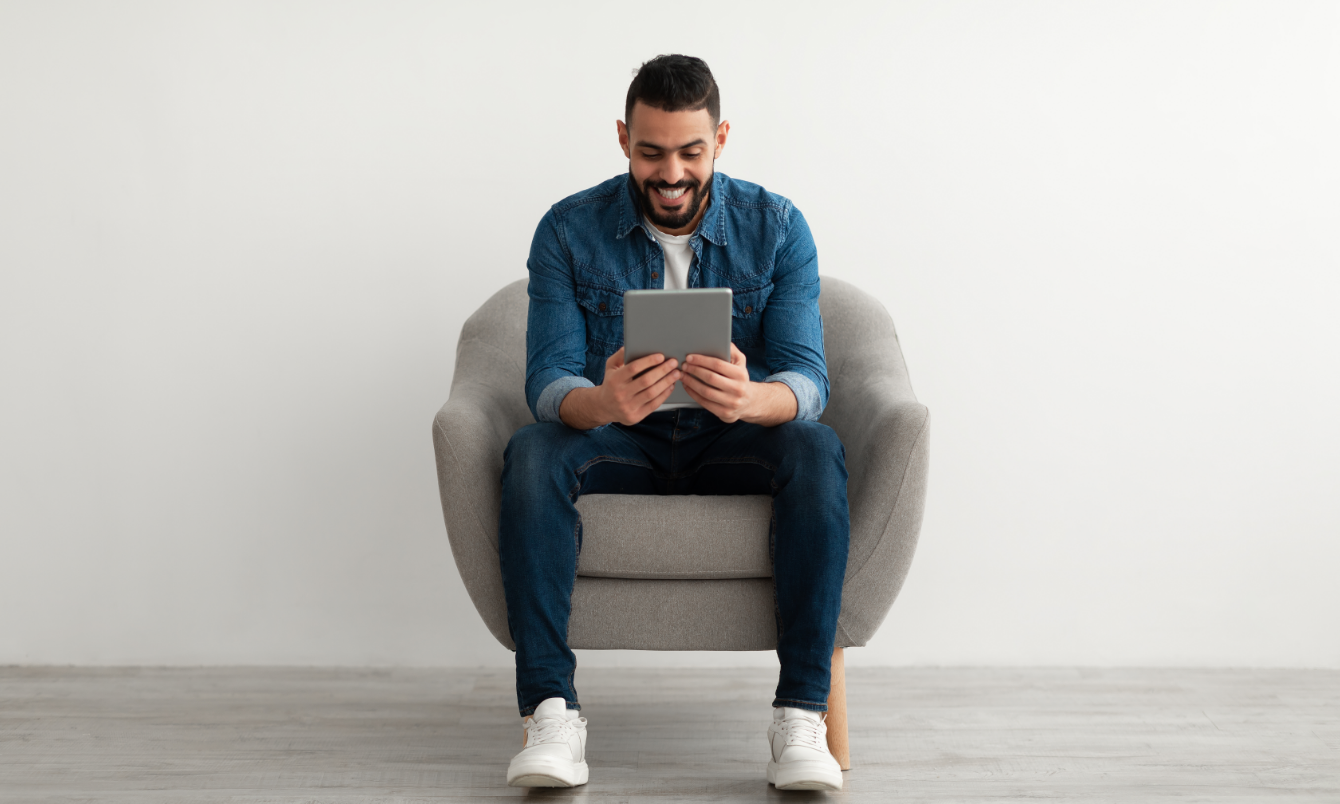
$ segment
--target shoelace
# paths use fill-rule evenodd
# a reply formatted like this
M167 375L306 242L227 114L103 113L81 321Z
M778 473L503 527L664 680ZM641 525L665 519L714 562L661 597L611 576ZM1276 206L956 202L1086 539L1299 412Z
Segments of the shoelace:
M781 725L787 739L786 745L797 745L826 750L826 727L822 721L816 723L807 719L798 717L782 721Z
M554 742L567 742L575 733L575 728L572 721L556 718L547 717L542 719L532 719L528 726L529 736L526 743L527 747L543 743Z

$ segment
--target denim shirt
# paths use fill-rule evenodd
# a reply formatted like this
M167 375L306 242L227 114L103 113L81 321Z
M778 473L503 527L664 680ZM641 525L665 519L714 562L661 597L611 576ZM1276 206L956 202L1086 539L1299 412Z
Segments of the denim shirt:
M555 204L542 218L534 236L529 257L526 399L537 422L559 422L562 399L575 388L601 384L607 358L623 345L623 292L632 289L664 288L664 253L641 213L628 174L622 174ZM784 382L796 395L798 420L818 420L829 392L818 299L820 289L815 245L803 215L788 199L717 172L711 187L708 207L689 242L693 255L687 283L690 288L730 287L733 292L732 342L743 352L751 381Z

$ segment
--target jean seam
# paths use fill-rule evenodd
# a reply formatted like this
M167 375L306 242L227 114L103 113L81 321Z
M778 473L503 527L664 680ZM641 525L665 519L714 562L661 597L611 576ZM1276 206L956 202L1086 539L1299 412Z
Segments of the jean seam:
M750 456L735 458L718 458L705 461L699 464L699 469L706 466L717 465L754 464L765 468L775 473L779 467L763 459Z
M777 636L777 640L779 651L782 643L783 633L782 618L777 589L777 574L775 558L776 548L776 507L774 504L771 509L769 536L769 554L770 566L773 582L773 592L774 614ZM775 476L770 482L773 497L775 498L777 491Z
M572 591L569 595L567 621L565 625L564 640L564 645L570 645L571 607L572 597L574 593L580 564L582 520L579 513L578 515L573 534L577 560L574 563L574 572L571 587ZM570 672L568 682L569 690L572 690L572 675Z
M565 704L570 704L577 707L578 711L580 710L580 704L576 699L576 692L569 681L568 689L565 693L564 698ZM538 703L528 707L520 708L520 716L524 718L532 715L539 705ZM571 700L568 697L567 692L572 692ZM558 696L549 696L553 698Z
M680 423L682 416L682 410L676 410L674 416L669 443L670 452L668 465L672 473L676 466L676 457L679 445L679 435Z
M827 711L827 702L817 702L801 699L781 698L779 697L774 699L774 706L784 706L790 704L800 704L803 706L794 708L801 708L814 706L817 707L823 707L823 709L818 711Z
M698 464L694 469L681 472L656 472L653 468L652 471L658 479L670 481L678 480L698 474L705 466L724 465L751 464L760 466L773 472L777 472L777 467L761 459L753 458L741 458L739 459L715 459ZM775 489L772 495L775 496Z
M627 459L616 456L604 455L600 455L589 460L575 470L575 474L579 475L583 474L591 468L595 464L603 462L611 462L643 468L654 471L649 463ZM580 480L574 489L580 488Z
M678 571L644 570L622 569L616 568L602 571L598 574L585 573L583 577L598 577L617 578L629 575L649 575L660 576L664 579L677 580L691 580L699 576L714 575L729 575L730 579L768 577L773 576L742 575L739 573L751 573L756 571L751 568L742 568L722 570L698 570ZM615 575L609 573L620 573Z

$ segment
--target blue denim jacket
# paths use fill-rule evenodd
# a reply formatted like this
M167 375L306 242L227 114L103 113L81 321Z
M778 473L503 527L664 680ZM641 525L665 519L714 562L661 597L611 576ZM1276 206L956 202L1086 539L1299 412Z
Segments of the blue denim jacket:
M628 175L622 174L555 204L542 218L533 239L529 260L526 398L537 422L561 422L559 411L562 400L575 387L593 387L602 381L607 358L622 346L622 293L631 289L664 288L664 255L638 208ZM751 381L785 382L798 400L797 420L818 420L829 394L820 312L817 252L806 220L788 199L716 172L707 209L689 242L694 255L688 277L688 287L730 287L733 292L732 340L745 356Z

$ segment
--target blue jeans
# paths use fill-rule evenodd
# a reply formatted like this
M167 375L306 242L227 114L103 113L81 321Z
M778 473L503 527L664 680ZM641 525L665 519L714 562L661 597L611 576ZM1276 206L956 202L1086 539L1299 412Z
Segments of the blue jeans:
M583 494L767 494L773 497L772 556L781 672L773 705L825 711L849 540L849 519L844 448L832 429L813 421L791 421L771 428L742 422L727 424L705 410L688 408L654 413L633 427L616 424L586 432L557 423L535 423L516 432L506 447L498 548L511 634L516 646L517 690L521 715L529 715L545 698L564 697L570 709L580 709L573 681L577 661L566 640L582 534L575 502Z

